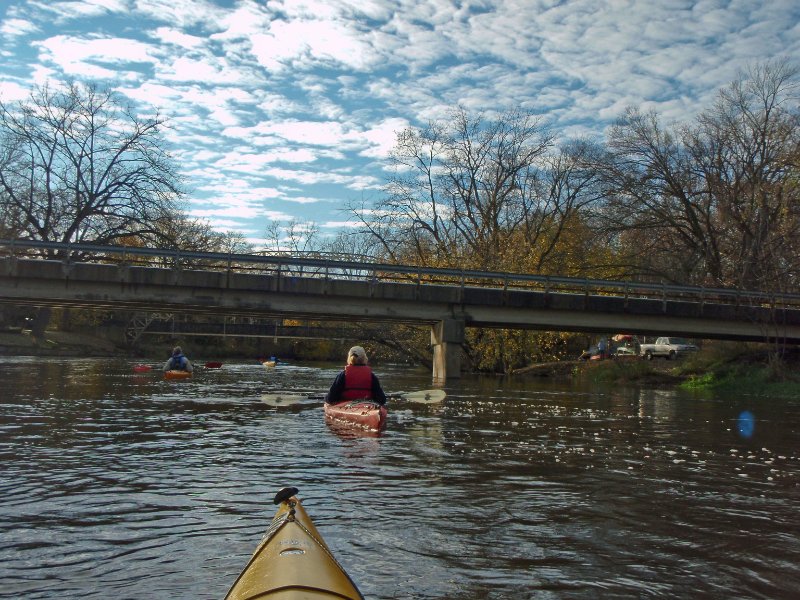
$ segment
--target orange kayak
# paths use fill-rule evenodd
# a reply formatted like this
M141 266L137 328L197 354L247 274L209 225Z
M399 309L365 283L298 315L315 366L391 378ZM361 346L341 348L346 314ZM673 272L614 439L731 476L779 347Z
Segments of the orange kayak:
M363 600L363 596L329 549L296 496L298 489L293 487L280 490L275 496L274 503L279 505L275 516L253 555L226 595L224 600L301 600L325 600L330 599Z
M164 379L173 380L186 379L192 377L192 372L179 370L171 370L164 372Z

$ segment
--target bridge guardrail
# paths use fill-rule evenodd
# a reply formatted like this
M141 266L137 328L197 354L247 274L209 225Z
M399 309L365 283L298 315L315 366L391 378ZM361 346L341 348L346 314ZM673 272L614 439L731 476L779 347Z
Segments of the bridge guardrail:
M419 285L459 285L463 287L484 287L508 289L526 289L556 293L572 293L655 299L665 302L678 300L778 307L800 307L800 294L779 294L760 291L675 285L671 284L608 280L559 276L427 267L293 255L289 253L249 254L189 251L173 249L0 239L0 254L9 257L27 257L78 262L101 262L122 265L156 266L164 268L226 270L270 274L280 277L322 277L328 279L361 280Z

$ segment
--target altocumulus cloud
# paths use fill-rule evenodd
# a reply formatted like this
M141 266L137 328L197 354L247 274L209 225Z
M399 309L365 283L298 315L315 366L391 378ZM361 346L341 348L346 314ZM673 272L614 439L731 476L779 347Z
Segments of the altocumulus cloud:
M793 0L743 2L674 0L650 3L613 0L500 0L469 3L453 0L342 0L338 2L307 0L6 0L0 9L0 97L7 102L22 98L34 83L87 80L114 88L147 113L157 111L171 119L167 137L191 188L189 212L259 242L269 219L314 220L330 233L348 224L342 208L351 199L380 193L385 163L398 130L446 116L455 105L490 113L516 108L539 112L561 136L598 136L631 103L656 110L669 120L686 120L707 105L717 89L736 77L737 71L755 62L800 55L800 4Z

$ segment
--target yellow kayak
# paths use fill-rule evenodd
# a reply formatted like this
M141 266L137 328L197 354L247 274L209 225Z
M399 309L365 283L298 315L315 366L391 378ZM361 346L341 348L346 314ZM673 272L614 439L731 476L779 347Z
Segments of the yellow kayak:
M363 600L363 596L330 551L296 496L298 489L291 487L280 490L276 495L274 501L279 507L266 533L246 566L226 595L225 600L247 600L260 599L283 600L321 600L332 599Z

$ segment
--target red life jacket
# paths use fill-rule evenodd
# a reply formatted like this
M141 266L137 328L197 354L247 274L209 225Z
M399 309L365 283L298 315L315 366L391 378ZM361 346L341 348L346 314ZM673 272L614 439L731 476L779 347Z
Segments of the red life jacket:
M372 372L370 367L365 365L345 365L345 383L341 397L343 400L372 399Z

